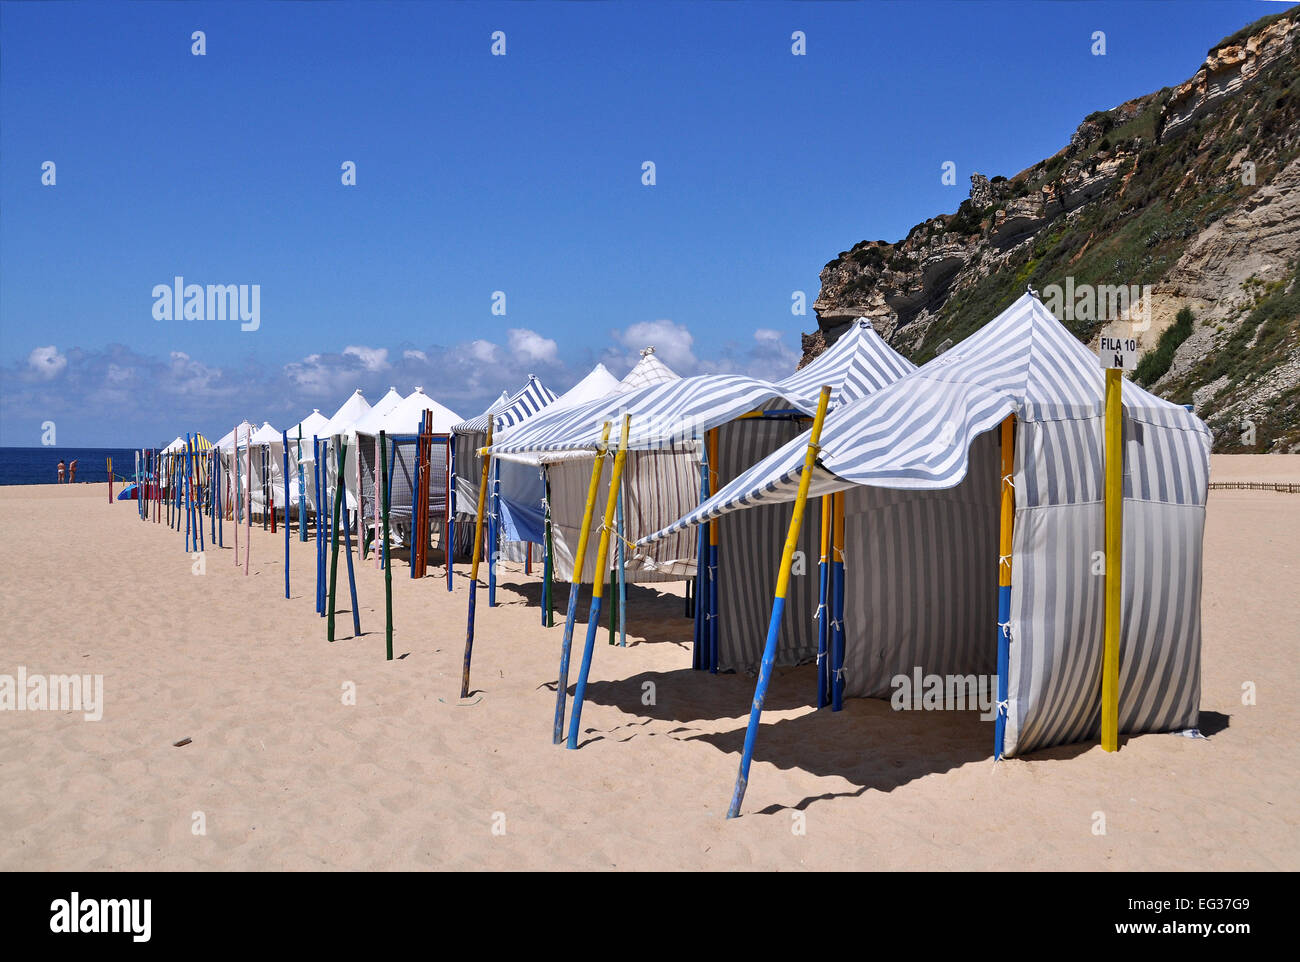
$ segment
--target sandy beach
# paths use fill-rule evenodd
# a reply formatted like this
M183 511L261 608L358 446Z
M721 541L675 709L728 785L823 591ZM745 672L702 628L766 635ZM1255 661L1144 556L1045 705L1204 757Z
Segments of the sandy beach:
M395 660L384 661L383 575L369 562L357 566L362 637L353 638L345 591L334 644L313 608L315 544L291 540L291 601L283 598L283 537L254 528L251 575L234 565L232 530L195 575L180 533L138 519L132 502L107 503L105 485L0 487L0 536L9 549L0 567L0 673L102 673L105 705L99 722L61 711L0 711L0 868L7 870L384 869L1060 869L1195 870L1300 868L1297 667L1300 495L1258 491L1210 492L1204 569L1202 725L1208 740L1149 734L1125 740L1115 756L1088 743L994 764L991 727L974 712L894 713L884 701L850 700L838 715L808 707L816 686L811 666L776 672L742 818L724 821L753 687L751 677L693 673L681 593L630 592L628 648L611 648L601 628L578 752L550 744L560 627L540 627L539 578L504 565L497 609L480 593L472 698L458 699L469 574L460 566L450 594L438 565L417 583L401 560L394 567ZM1213 480L1300 480L1300 456L1214 456ZM1245 683L1254 683L1258 704L1243 705ZM654 705L642 703L645 683L653 683Z

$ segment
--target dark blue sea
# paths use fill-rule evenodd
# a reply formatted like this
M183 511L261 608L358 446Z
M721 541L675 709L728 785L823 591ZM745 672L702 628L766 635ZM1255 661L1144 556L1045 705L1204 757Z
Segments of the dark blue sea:
M59 445L44 447L0 447L0 485L57 483L57 465L61 458L66 464L77 459L77 482L107 482L106 459L112 457L114 475L118 478L132 478L135 467L135 453L132 449L110 448L80 448Z

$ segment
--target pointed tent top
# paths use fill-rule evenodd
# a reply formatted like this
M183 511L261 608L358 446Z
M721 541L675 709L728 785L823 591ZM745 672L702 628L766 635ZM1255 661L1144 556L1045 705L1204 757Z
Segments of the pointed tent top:
M256 430L255 426L245 420L225 435L216 443L216 447L225 452L234 451L237 431L239 443L245 443L250 432Z
M264 421L262 426L255 431L252 436L252 443L256 445L280 444L282 440L281 432L273 427L270 423Z
M368 417L356 425L356 432L376 437L381 430L390 435L406 435L415 434L421 423L423 411L432 411L432 434L449 434L452 426L460 420L459 415L425 395L418 386L413 392L385 413L372 417Z
M454 425L453 430L457 434L487 433L490 418L497 431L501 431L521 422L554 402L558 396L544 386L536 376L530 374L524 385L512 394L503 392L502 396L480 415Z
M1104 407L1104 376L1098 360L1032 293L1026 293L994 319L951 349L875 394L853 401L827 415L820 441L819 465L811 486L814 497L855 484L901 489L935 490L955 487L966 475L973 438L996 427L1010 413L1027 422L1078 421L1100 417ZM680 529L757 503L793 500L809 439L806 431L741 474L695 510L642 542L652 541ZM1210 439L1205 425L1184 407L1156 397L1132 382L1125 382L1122 401L1130 419L1199 435L1207 452Z
M360 389L356 389L329 420L320 434L322 438L346 434L353 431L356 423L371 407L364 397Z
M655 356L653 347L642 349L640 359L619 384L619 391L627 392L666 381L679 379L679 376Z
M915 370L916 366L889 346L866 318L858 318L832 345L805 367L778 383L785 391L798 395L814 404L822 386L832 385L831 409L875 392Z
M312 413L287 430L291 440L297 440L300 430L302 440L309 442L314 435L319 435L328 422L328 419L321 415L318 409L313 409Z

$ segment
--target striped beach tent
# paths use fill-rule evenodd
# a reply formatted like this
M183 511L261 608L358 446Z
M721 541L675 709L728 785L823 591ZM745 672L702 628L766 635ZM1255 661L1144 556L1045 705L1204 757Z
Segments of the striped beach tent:
M478 452L486 443L490 423L496 436L522 423L550 406L559 396L534 375L529 375L525 384L512 393L506 393L481 414L453 426L454 444L455 510L458 551L467 554L471 545L477 513L482 461ZM489 524L492 534L487 554L493 560L521 561L525 559L526 544L542 542L542 504L545 494L540 472L518 466L494 463L491 469L490 486L491 504Z
M815 497L842 491L845 526L844 656L834 668L847 696L892 697L901 678L991 676L999 686L994 755L1009 756L1096 737L1100 730L1104 568L1103 373L1096 358L1029 292L969 338L893 384L827 415L809 491ZM1211 437L1197 416L1128 382L1123 385L1123 572L1119 720L1122 733L1195 729L1199 705L1201 559ZM808 441L806 432L746 469L694 511L646 539L651 542L697 523L795 499ZM999 554L999 509L1005 480L1014 504L1010 555ZM1006 621L999 616L999 574L1010 568ZM1009 473L1004 479L1002 438L1010 438Z

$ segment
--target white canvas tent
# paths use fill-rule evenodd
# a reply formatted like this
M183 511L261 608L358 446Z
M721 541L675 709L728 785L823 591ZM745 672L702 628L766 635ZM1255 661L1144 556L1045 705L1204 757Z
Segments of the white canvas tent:
M1103 376L1097 360L1031 293L1023 296L975 334L893 385L839 409L826 418L810 494L846 493L845 695L889 698L899 675L979 676L997 673L1000 653L1007 665L1000 683L995 755L1010 756L1095 737L1100 727L1104 579L1095 568L1103 546ZM1203 422L1187 411L1126 382L1123 386L1124 544L1119 720L1121 733L1195 729L1199 703L1201 553L1211 437ZM712 518L744 516L754 506L790 502L795 496L808 439L805 433L746 469L704 504L646 542ZM1011 555L999 559L1000 425L1014 417L1013 470L1009 479L1015 506ZM998 624L999 564L1011 567L1007 622Z

